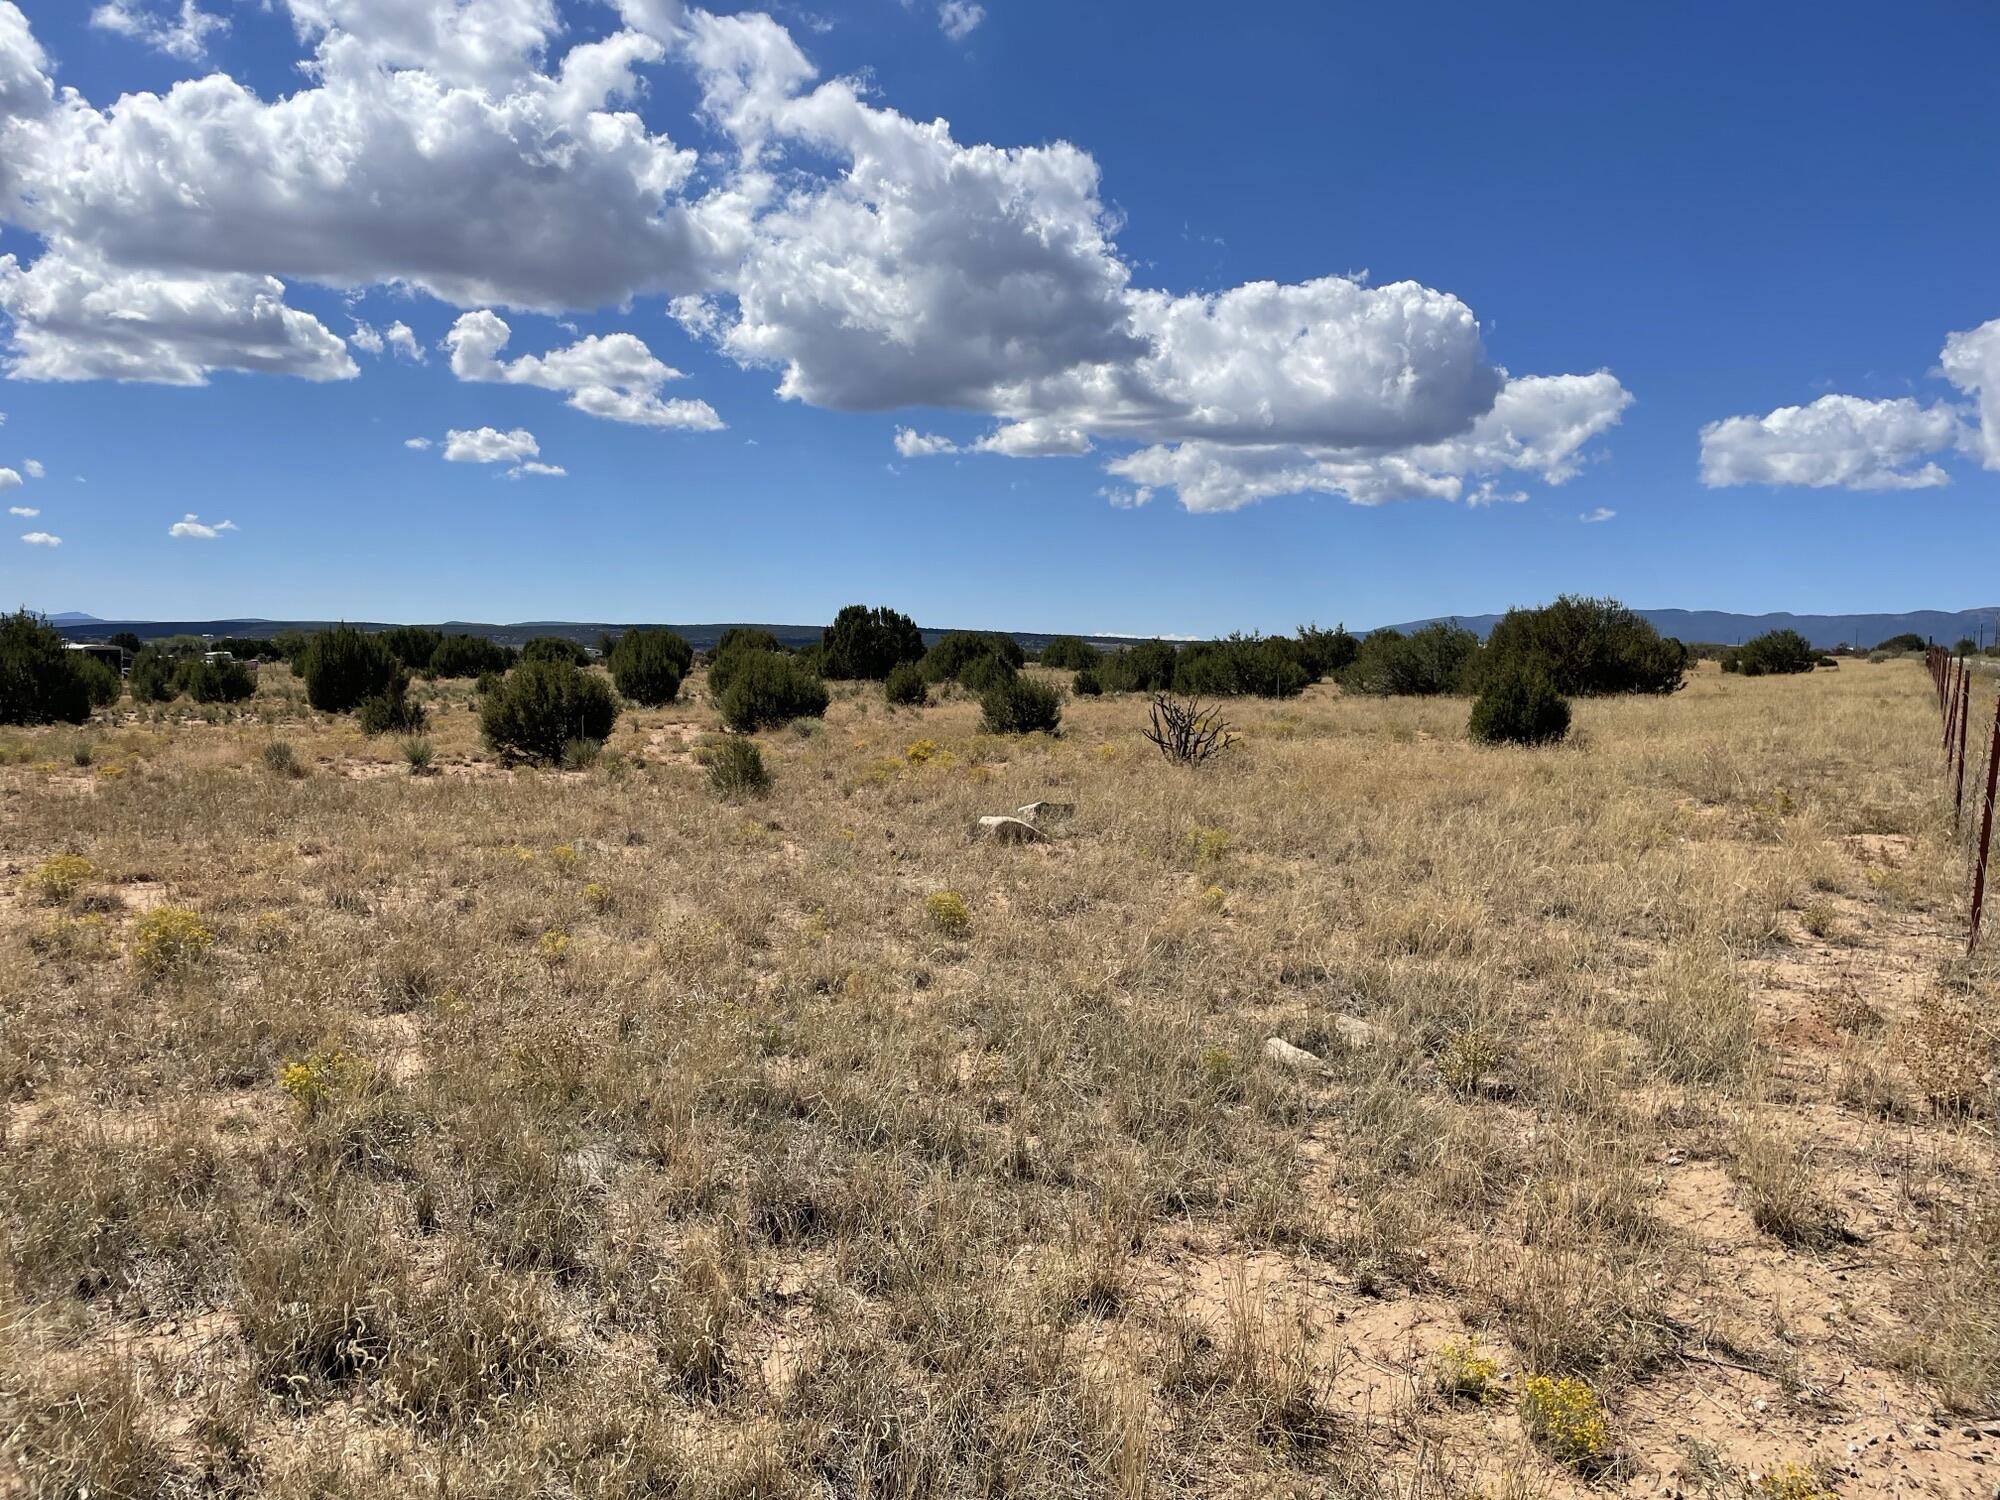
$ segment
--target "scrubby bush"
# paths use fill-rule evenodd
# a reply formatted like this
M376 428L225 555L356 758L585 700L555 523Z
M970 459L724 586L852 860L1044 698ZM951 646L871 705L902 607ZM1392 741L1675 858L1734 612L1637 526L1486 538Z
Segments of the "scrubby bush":
M1076 672L1071 689L1078 696L1093 697L1101 695L1104 689L1098 672L1092 668Z
M829 700L825 684L788 656L766 651L732 651L718 666L727 665L726 683L717 700L724 722L729 728L744 732L781 725L797 718L823 716Z
M1299 659L1300 643L1282 638L1234 635L1225 639L1188 644L1177 651L1171 689L1180 696L1258 696L1280 698L1294 696L1310 684L1311 677Z
M170 701L178 691L176 679L179 664L173 656L156 645L147 645L135 656L127 675L127 683L134 701L140 703L156 703Z
M69 653L79 658L75 667L82 677L90 706L97 708L108 707L118 702L123 690L123 682L118 672L98 658L77 653Z
M60 634L42 618L22 610L0 618L0 723L28 725L56 722L82 723L91 712L91 685L76 662L82 654L68 651Z
M204 704L241 702L249 698L255 693L255 677L247 667L234 660L211 661L199 656L185 659L175 671L172 685L176 693Z
M1406 635L1394 630L1379 630L1367 636L1350 666L1340 676L1341 686L1347 691L1375 695L1437 695L1462 691L1467 665L1478 648L1477 636L1453 623L1434 622Z
M294 664L306 685L308 703L322 712L350 713L366 699L388 692L401 676L400 664L379 638L344 624L315 635Z
M1075 635L1061 635L1052 638L1044 647L1039 658L1042 665L1063 670L1080 671L1097 667L1102 653Z
M1725 653L1722 659L1722 670L1747 676L1775 675L1811 672L1817 664L1818 654L1801 633L1791 629L1781 629L1762 634Z
M996 658L1007 668L1017 670L1025 664L1025 653L1013 637L993 632L951 632L940 639L923 657L921 665L926 680L933 683L951 680L966 682L964 672L975 663L985 658Z
M1469 681L1475 691L1517 672L1539 673L1557 693L1567 696L1628 693L1667 694L1682 687L1689 655L1680 641L1662 636L1650 622L1615 600L1565 595L1540 608L1509 610L1495 626L1472 664Z
M1560 741L1567 734L1571 720L1570 705L1545 676L1531 668L1517 665L1488 681L1473 704L1468 729L1471 738L1482 742L1536 745Z
M882 680L896 666L921 659L925 653L921 632L909 617L887 608L850 605L842 608L822 636L821 644L824 651L823 674L828 678Z
M522 662L558 662L581 668L589 664L590 658L587 649L577 642L560 637L538 637L528 641L519 649Z
M461 634L443 637L430 657L427 674L434 678L477 678L488 672L504 672L513 665L517 654L510 648L482 637Z
M697 759L705 768L710 786L720 794L730 797L761 794L769 788L771 779L760 750L754 741L741 737L719 737L697 749Z
M693 650L683 638L669 630L628 630L614 642L607 658L608 668L619 693L634 701L653 708L673 701L693 661Z
M1359 652L1359 641L1340 624L1330 631L1306 624L1297 630L1298 660L1314 680L1334 676L1352 663Z
M1172 689L1178 653L1171 644L1156 639L1107 654L1100 668L1100 677L1107 690L1117 692L1163 692Z
M1025 675L1011 674L1006 680L995 683L981 696L982 728L989 734L1021 734L1056 731L1061 717L1060 696L1053 687Z
M443 640L442 633L436 629L406 625L395 627L380 634L380 640L401 665L412 673L427 673L431 670L434 657Z
M1017 677L1017 670L1001 656L989 654L974 658L958 671L957 682L973 695L981 695Z
M760 627L742 626L731 626L722 633L708 655L713 660L733 650L761 650L782 653L785 648L773 633Z
M560 761L569 742L575 739L604 740L610 733L619 711L608 682L567 662L524 660L482 698L480 713L482 734L488 746L506 758L553 764Z
M906 662L894 667L884 682L884 695L887 702L894 706L921 706L928 701L927 687L920 668L915 664Z
M422 705L409 697L406 683L399 680L391 685L390 689L365 700L358 706L356 713L357 724L363 733L371 736L389 733L417 735L427 726L427 715Z
M1885 653L1922 652L1928 647L1925 638L1915 633L1902 633L1891 637L1877 644L1874 651Z

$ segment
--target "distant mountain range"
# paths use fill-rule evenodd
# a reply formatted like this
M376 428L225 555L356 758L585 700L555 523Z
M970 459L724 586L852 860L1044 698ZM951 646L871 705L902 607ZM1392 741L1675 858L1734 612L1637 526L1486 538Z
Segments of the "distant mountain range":
M1966 636L1987 644L2000 637L2000 606L1957 611L1920 610L1903 613L1872 613L1837 615L1751 614L1673 609L1642 609L1638 611L1664 633L1688 642L1736 644L1769 630L1796 629L1821 650L1844 644L1864 648L1906 632L1948 645ZM49 615L49 621L70 639L96 639L127 630L145 640L179 634L266 638L281 631L322 629L335 622L308 620L231 619L196 621L112 621L73 611ZM631 622L530 621L505 624L447 621L434 626L444 632L477 635L516 646L536 636L557 636L586 643L631 627ZM732 623L648 625L673 630L698 649L709 649ZM820 639L821 625L754 624L790 646L808 645ZM1498 614L1456 616L1457 623L1484 637L1500 618ZM1056 632L1006 631L1027 650L1039 650ZM1131 637L1085 636L1106 647L1131 644ZM350 622L370 631L391 628L385 622ZM1422 619L1394 627L1408 632L1432 621ZM928 628L922 634L932 643L947 631Z

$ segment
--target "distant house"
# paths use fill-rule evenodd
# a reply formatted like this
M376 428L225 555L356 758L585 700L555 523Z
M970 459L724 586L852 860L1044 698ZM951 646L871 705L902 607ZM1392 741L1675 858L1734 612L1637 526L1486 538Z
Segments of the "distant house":
M66 642L66 649L101 661L122 676L129 666L127 654L123 648L115 644L100 642Z

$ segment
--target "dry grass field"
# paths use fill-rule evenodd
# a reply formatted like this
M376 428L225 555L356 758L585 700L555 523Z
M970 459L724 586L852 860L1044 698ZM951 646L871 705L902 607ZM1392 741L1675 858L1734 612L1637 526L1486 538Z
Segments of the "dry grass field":
M759 737L776 783L763 798L719 797L694 756L716 719L696 675L674 707L629 712L588 771L506 771L480 752L468 683L427 688L436 766L413 776L397 746L311 712L283 666L245 708L0 734L0 1492L54 1496L1356 1496L1990 1496L2000 1482L2000 1176L1994 1141L1995 967L1962 958L1964 858L1949 829L1930 684L1915 660L1748 681L1704 669L1673 699L1580 702L1571 744L1537 752L1469 744L1463 700L1302 699L1231 706L1243 743L1199 772L1170 767L1140 737L1142 699L1073 701L1059 738L988 739L969 699L892 712L874 689L838 689L825 723ZM1042 798L1075 805L1045 845L970 843L968 824Z

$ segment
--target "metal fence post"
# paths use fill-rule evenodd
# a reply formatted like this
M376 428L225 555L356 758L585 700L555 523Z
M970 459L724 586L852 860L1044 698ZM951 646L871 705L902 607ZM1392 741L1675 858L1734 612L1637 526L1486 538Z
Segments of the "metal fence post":
M1997 695L1993 728L1990 736L1980 831L1975 851L1975 871L1971 905L1968 945L1968 955L1976 949L1981 925L1996 788L1996 783L2000 783L2000 695Z

